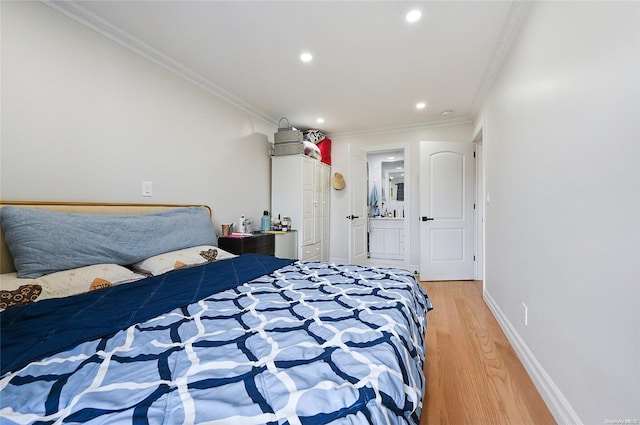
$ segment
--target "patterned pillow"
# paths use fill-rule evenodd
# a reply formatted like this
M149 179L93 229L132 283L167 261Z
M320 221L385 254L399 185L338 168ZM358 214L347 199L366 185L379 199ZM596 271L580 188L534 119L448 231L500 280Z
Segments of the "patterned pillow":
M308 141L316 144L321 141L325 139L325 136L321 131L313 129L309 129L309 130L304 131L303 135L304 139L304 141Z
M147 273L155 276L161 274L174 270L214 261L219 261L237 256L214 246L204 245L169 252L155 256L134 264L130 266L138 272Z
M34 279L28 278L18 278L16 272L0 275L0 310L15 306L52 298L61 298L121 284L128 283L144 278L145 276L118 265L112 264L97 264L58 272L42 276Z
M28 304L36 301L43 291L41 285L31 284L21 285L18 289L12 290L0 290L0 311L10 307L18 306Z

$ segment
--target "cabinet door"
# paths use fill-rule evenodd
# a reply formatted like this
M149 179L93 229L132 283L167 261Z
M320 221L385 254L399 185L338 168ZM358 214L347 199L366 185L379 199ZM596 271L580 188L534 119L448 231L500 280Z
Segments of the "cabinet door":
M321 261L321 243L309 245L303 247L301 258L302 260Z
M283 234L275 234L275 241L274 254L276 257L294 259L298 258L297 247L297 231L291 231Z
M313 240L313 244L322 241L322 166L320 162L316 161L314 165L314 182L313 195L314 219Z
M382 219L370 219L369 246L370 258L393 259L400 260L404 258L404 220Z
M384 229L372 228L369 234L369 250L372 256L379 254L384 254Z
M321 169L322 173L322 177L321 181L322 187L322 204L321 208L322 212L322 250L321 261L329 261L330 219L330 194L331 187L330 183L331 177L331 168L323 165Z
M308 158L303 158L303 182L302 187L303 195L303 224L302 245L306 245L314 243L314 226L315 228L314 200L315 160Z
M385 229L382 229L383 233L383 253L391 255L399 256L400 252L400 245L401 239L400 235L401 229L397 228L389 228Z

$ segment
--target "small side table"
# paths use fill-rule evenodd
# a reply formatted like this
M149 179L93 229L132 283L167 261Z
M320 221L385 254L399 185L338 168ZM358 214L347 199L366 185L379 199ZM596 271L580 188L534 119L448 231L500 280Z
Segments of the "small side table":
M290 230L289 231L280 233L275 233L275 256L281 258L298 259L297 246L297 230Z
M240 237L220 236L218 239L218 247L233 254L240 255L247 253L255 253L274 256L275 250L275 239L273 234L265 233L254 233L250 236Z

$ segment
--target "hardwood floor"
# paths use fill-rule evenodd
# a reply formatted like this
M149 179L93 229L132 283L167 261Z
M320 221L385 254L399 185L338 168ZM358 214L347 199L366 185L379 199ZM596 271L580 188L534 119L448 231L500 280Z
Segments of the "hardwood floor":
M428 315L425 370L427 386L420 425L448 424L455 425L495 425L499 424L518 425L534 425L557 424L496 321L482 299L481 281L449 281L445 282L421 282L435 307Z

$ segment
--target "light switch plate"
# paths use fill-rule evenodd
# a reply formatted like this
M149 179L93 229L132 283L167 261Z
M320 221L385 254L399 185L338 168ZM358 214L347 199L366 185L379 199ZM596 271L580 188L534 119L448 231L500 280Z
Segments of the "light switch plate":
M152 182L148 181L143 181L142 184L142 196L145 197L152 197Z

